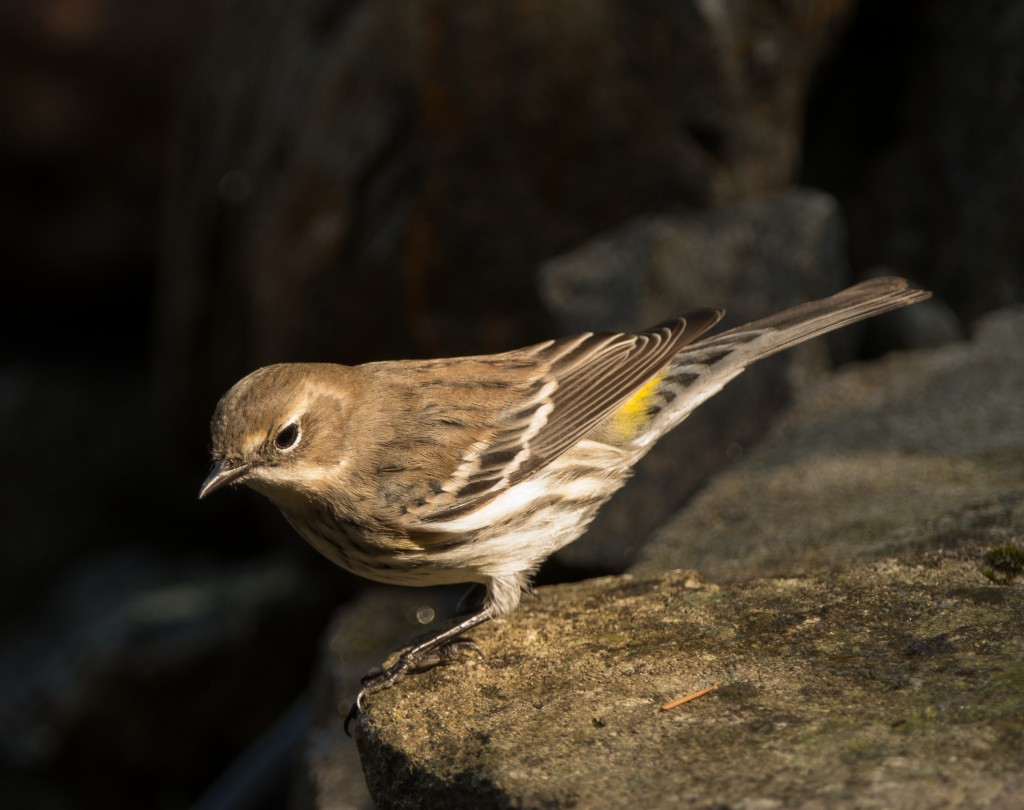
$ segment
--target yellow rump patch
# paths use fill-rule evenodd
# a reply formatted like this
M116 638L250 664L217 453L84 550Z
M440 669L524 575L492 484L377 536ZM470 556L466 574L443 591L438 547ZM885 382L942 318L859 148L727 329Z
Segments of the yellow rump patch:
M611 427L615 434L623 439L631 439L638 435L648 424L650 420L648 411L651 405L651 401L664 377L665 373L659 373L648 381L621 406L614 414L611 421Z

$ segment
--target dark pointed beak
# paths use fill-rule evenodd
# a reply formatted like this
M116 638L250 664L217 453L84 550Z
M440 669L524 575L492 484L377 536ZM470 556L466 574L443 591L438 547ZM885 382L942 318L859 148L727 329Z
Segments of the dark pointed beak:
M202 499L211 493L235 481L248 472L250 468L248 464L226 460L216 461L200 490L198 497Z

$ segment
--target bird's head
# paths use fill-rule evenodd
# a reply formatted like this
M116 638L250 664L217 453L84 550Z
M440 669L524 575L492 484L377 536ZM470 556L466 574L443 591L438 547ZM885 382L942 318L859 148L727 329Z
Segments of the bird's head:
M230 484L245 484L278 502L283 497L316 487L317 479L337 474L345 464L343 448L336 446L342 439L351 401L358 389L352 369L341 366L314 364L279 364L258 369L235 384L218 402L211 424L213 468L200 489L199 499Z

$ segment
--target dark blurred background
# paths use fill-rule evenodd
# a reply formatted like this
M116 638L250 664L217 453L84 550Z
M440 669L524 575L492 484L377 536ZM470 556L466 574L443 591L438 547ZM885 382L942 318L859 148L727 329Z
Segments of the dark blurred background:
M220 394L255 366L282 360L362 360L503 350L574 328L640 327L641 299L664 305L656 320L684 306L729 305L732 325L775 309L774 296L747 296L751 287L777 289L781 304L798 302L884 268L935 290L946 307L901 337L879 332L845 351L847 359L886 348L940 342L989 310L1021 300L1024 274L1024 6L1010 2L846 0L650 0L536 3L366 0L164 0L0 0L0 264L3 268L2 450L0 612L0 806L56 808L189 806L306 689L327 617L362 585L315 557L265 502L247 491L196 502L206 470L207 421ZM623 525L651 530L698 485L697 476L638 508L633 495L594 532L615 541ZM552 579L622 570L629 554L562 557L543 576ZM761 427L720 429L701 475L728 461ZM664 253L666 228L688 240L682 264ZM819 252L803 229L820 213L827 245ZM718 271L726 242L737 277ZM757 264L772 251L787 258L777 266ZM646 274L661 261L669 276Z

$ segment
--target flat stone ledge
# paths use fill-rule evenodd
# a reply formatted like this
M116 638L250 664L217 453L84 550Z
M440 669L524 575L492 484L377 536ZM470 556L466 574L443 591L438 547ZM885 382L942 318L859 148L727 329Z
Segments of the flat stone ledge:
M1024 659L1024 593L1018 579L998 585L984 574L986 549L977 547L924 555L913 561L882 560L820 577L768 579L719 588L684 570L650 577L624 576L544 589L507 623L483 628L473 636L485 654L413 677L372 698L356 733L371 794L379 808L420 807L840 807L1005 807L1024 793ZM670 712L661 704L717 681L719 688Z

